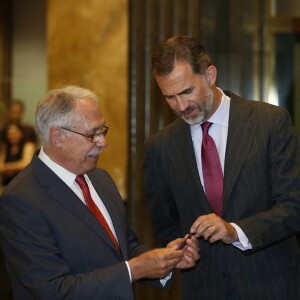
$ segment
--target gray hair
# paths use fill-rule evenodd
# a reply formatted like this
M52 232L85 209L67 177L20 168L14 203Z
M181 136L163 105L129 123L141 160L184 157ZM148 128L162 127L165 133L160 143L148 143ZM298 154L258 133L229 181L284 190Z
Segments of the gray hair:
M46 97L38 102L35 115L35 123L36 129L43 143L49 144L49 135L51 127L65 127L70 128L76 117L74 113L75 106L78 99L87 98L94 101L98 104L98 98L96 94L90 90L72 85L70 85L65 87L51 90L47 93Z

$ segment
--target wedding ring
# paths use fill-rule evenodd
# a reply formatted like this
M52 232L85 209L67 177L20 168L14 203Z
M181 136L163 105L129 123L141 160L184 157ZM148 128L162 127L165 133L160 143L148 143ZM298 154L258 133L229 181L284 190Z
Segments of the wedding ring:
M213 225L210 227L212 231L212 234L215 233L215 226Z

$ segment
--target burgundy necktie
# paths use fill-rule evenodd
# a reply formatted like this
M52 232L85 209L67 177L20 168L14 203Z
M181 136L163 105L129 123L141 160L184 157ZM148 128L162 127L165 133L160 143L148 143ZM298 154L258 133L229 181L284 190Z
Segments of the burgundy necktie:
M78 175L75 180L77 182L81 189L83 193L86 203L87 206L103 227L111 239L115 246L118 250L120 252L119 244L118 243L115 237L105 219L101 212L93 200L91 196L89 188L85 179L83 175Z
M202 167L204 183L206 195L211 206L213 210L217 215L222 216L222 208L223 186L223 177L222 170L219 157L215 143L211 136L208 133L209 127L213 124L209 122L205 122L201 124L203 133L202 146Z

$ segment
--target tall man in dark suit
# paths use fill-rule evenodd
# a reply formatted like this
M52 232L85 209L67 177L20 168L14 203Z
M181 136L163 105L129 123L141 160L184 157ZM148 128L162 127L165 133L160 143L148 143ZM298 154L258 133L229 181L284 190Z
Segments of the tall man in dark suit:
M225 93L216 86L217 70L213 65L207 52L194 39L179 35L160 44L153 55L153 73L160 89L170 108L180 117L155 135L146 144L145 159L145 186L150 205L155 232L162 243L166 244L175 237L187 232L195 233L200 241L201 258L195 268L181 272L183 299L189 300L280 299L300 299L300 250L295 235L300 228L300 153L295 131L288 112L284 109L261 102L246 100L232 93Z
M93 92L76 86L68 86L50 91L46 97L39 102L36 113L36 126L43 142L43 146L30 163L8 186L1 198L0 205L0 223L1 245L4 254L9 275L12 282L14 299L18 300L45 299L79 299L122 299L126 300L133 299L132 283L143 278L162 278L162 280L151 280L154 284L167 286L169 273L175 268L192 268L199 257L199 246L196 238L187 240L188 246L181 250L177 248L184 238L178 238L170 243L166 248L150 250L139 242L136 236L128 227L123 202L112 179L104 170L95 168L102 149L108 145L105 138L108 128L98 106L97 97Z

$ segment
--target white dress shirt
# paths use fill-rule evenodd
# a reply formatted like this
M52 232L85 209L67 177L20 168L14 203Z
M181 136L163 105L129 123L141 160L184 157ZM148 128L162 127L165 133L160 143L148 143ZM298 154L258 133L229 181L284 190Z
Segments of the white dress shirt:
M228 132L229 117L230 103L230 98L224 94L222 90L218 88L218 89L222 94L221 102L215 113L209 118L209 122L213 123L209 129L209 134L215 142L216 146L219 156L223 174L224 174L224 168L226 148ZM203 176L202 167L201 153L202 139L202 129L201 124L191 125L190 127L194 150L195 153L198 171L201 182L205 191ZM240 241L232 244L242 250L252 249L252 247L248 239L244 233L239 226L234 223L230 223L236 230Z

